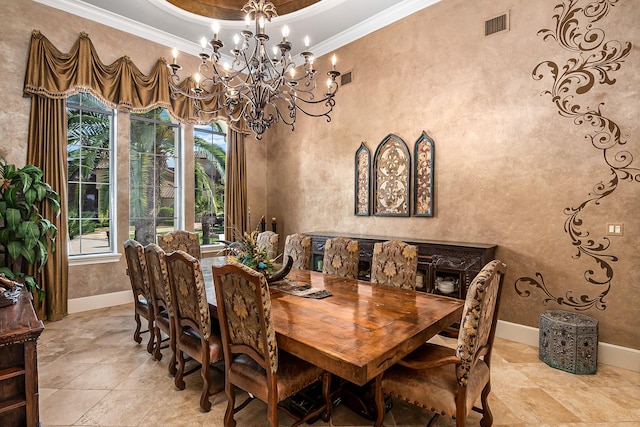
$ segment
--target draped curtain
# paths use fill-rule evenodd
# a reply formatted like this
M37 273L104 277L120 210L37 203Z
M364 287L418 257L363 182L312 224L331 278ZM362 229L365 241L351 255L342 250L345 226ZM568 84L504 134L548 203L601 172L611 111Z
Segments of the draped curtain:
M35 29L32 34L24 85L24 95L32 98L28 143L27 162L43 169L45 179L61 196L62 213L57 219L45 211L46 217L55 223L58 228L56 251L50 254L49 261L37 279L46 292L46 299L38 314L50 320L58 320L67 314L68 256L66 244L68 237L67 228L66 125L66 97L79 92L89 92L111 108L125 109L134 112L143 112L160 107L165 108L181 123L196 123L192 101L184 97L171 98L169 86L169 70L164 59L159 59L147 77L125 55L109 65L102 63L87 34L82 32L69 53L60 52L47 38ZM233 176L227 168L226 184L231 187L245 189L238 194L234 192L227 193L227 204L236 203L245 204L233 208L233 213L225 218L233 218L234 227L244 230L246 206L246 182L242 184L234 180L244 180L244 171L234 170ZM230 164L245 166L243 134L235 131L230 131L230 146L236 147L228 153ZM189 78L181 83L182 90L188 91L193 84ZM210 114L205 121L211 121L218 118ZM236 155L242 160L235 160Z
M225 238L228 240L235 240L242 237L243 232L248 230L247 207L247 181L245 176L246 172L246 165L244 141L243 135L233 129L229 129L229 134L227 146L227 159L226 174L225 197Z
M29 130L27 156L27 163L40 167L43 171L43 178L60 196L61 201L67 201L67 160L66 156L67 134L66 103L65 99L56 99L48 98L37 95L32 98L29 125ZM34 304L40 318L45 318L53 321L62 319L67 313L67 284L68 280L67 245L67 215L66 208L61 208L59 216L55 216L49 204L45 203L39 208L43 216L51 221L58 229L55 252L49 254L48 260L39 273L30 267L29 274L33 276L38 284L46 291L44 301L34 298Z

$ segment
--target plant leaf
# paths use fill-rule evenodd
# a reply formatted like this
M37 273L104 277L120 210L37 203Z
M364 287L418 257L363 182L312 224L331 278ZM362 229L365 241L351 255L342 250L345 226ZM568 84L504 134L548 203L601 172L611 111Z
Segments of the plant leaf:
M5 220L7 228L14 230L18 230L19 227L22 221L21 214L19 209L11 208L6 209L6 216Z
M33 264L35 261L35 252L33 249L29 249L22 245L22 249L21 253L25 260L28 264Z
M15 172L16 167L12 164L8 164L10 165L4 165L4 176L6 179L10 179Z
M9 239L11 235L11 230L10 230L7 228L0 228L0 244L5 245L7 244Z
M16 240L7 243L7 250L9 254L9 255L12 259L16 259L21 255L23 246L21 242L19 241L14 241Z
M20 170L19 170L17 174L19 178L19 180L22 184L22 191L23 193L29 190L31 187L33 180L33 179L29 173L25 171L26 167Z
M39 201L43 200L47 193L46 188L46 187L39 185L35 186L35 188L37 194L37 198Z
M19 231L24 237L25 246L29 249L32 249L40 239L40 229L36 223L30 222L24 222L19 226Z
M38 271L41 271L42 268L46 263L48 259L48 253L46 245L42 242L41 241L37 241L37 248L38 252L36 252L37 259Z
M24 194L26 202L30 205L32 205L35 203L37 196L37 191L33 188L29 188Z
M6 201L7 205L7 206L14 207L16 206L16 188L14 187L10 187L5 191L4 196L4 200Z

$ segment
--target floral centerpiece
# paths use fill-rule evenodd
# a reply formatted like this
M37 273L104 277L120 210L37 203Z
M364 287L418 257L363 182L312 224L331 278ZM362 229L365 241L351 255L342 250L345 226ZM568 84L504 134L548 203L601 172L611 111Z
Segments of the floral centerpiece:
M270 259L265 248L259 248L257 244L258 231L254 231L250 233L244 232L241 239L235 242L230 245L236 255L229 257L234 261L241 263L268 276L269 276L274 272L275 266L275 259Z

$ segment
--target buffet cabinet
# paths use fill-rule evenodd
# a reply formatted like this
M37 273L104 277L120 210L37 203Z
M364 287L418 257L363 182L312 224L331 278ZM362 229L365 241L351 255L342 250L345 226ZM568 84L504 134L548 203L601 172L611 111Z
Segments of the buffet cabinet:
M416 277L416 290L425 292L441 294L462 299L466 298L466 291L471 282L480 271L484 265L493 260L496 248L496 244L472 243L414 239L342 234L326 232L304 233L312 239L311 270L322 271L325 244L327 239L334 237L347 237L359 241L359 280L370 280L371 262L375 243L390 240L400 240L417 247L418 257L418 269ZM443 281L454 284L452 289L435 285Z
M0 308L0 425L4 427L23 426L29 427L40 426L39 415L38 380L37 367L37 341L44 328L43 323L36 316L31 300L31 293L24 287L15 304Z

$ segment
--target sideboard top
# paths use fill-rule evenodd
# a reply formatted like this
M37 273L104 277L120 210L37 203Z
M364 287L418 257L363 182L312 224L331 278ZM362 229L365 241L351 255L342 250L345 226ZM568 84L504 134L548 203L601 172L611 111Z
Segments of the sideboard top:
M336 237L345 237L363 240L381 241L396 240L400 240L406 243L416 243L426 245L432 245L466 248L489 249L494 249L498 246L495 244L464 242L419 239L406 237L406 238L390 236L381 236L341 233L318 231L320 232L315 232L304 233L305 235L312 236L320 236L329 238Z
M14 304L0 308L0 346L17 340L20 341L35 339L39 336L44 328L43 322L37 318L36 314L31 302L31 294L25 286L21 292L17 302Z

